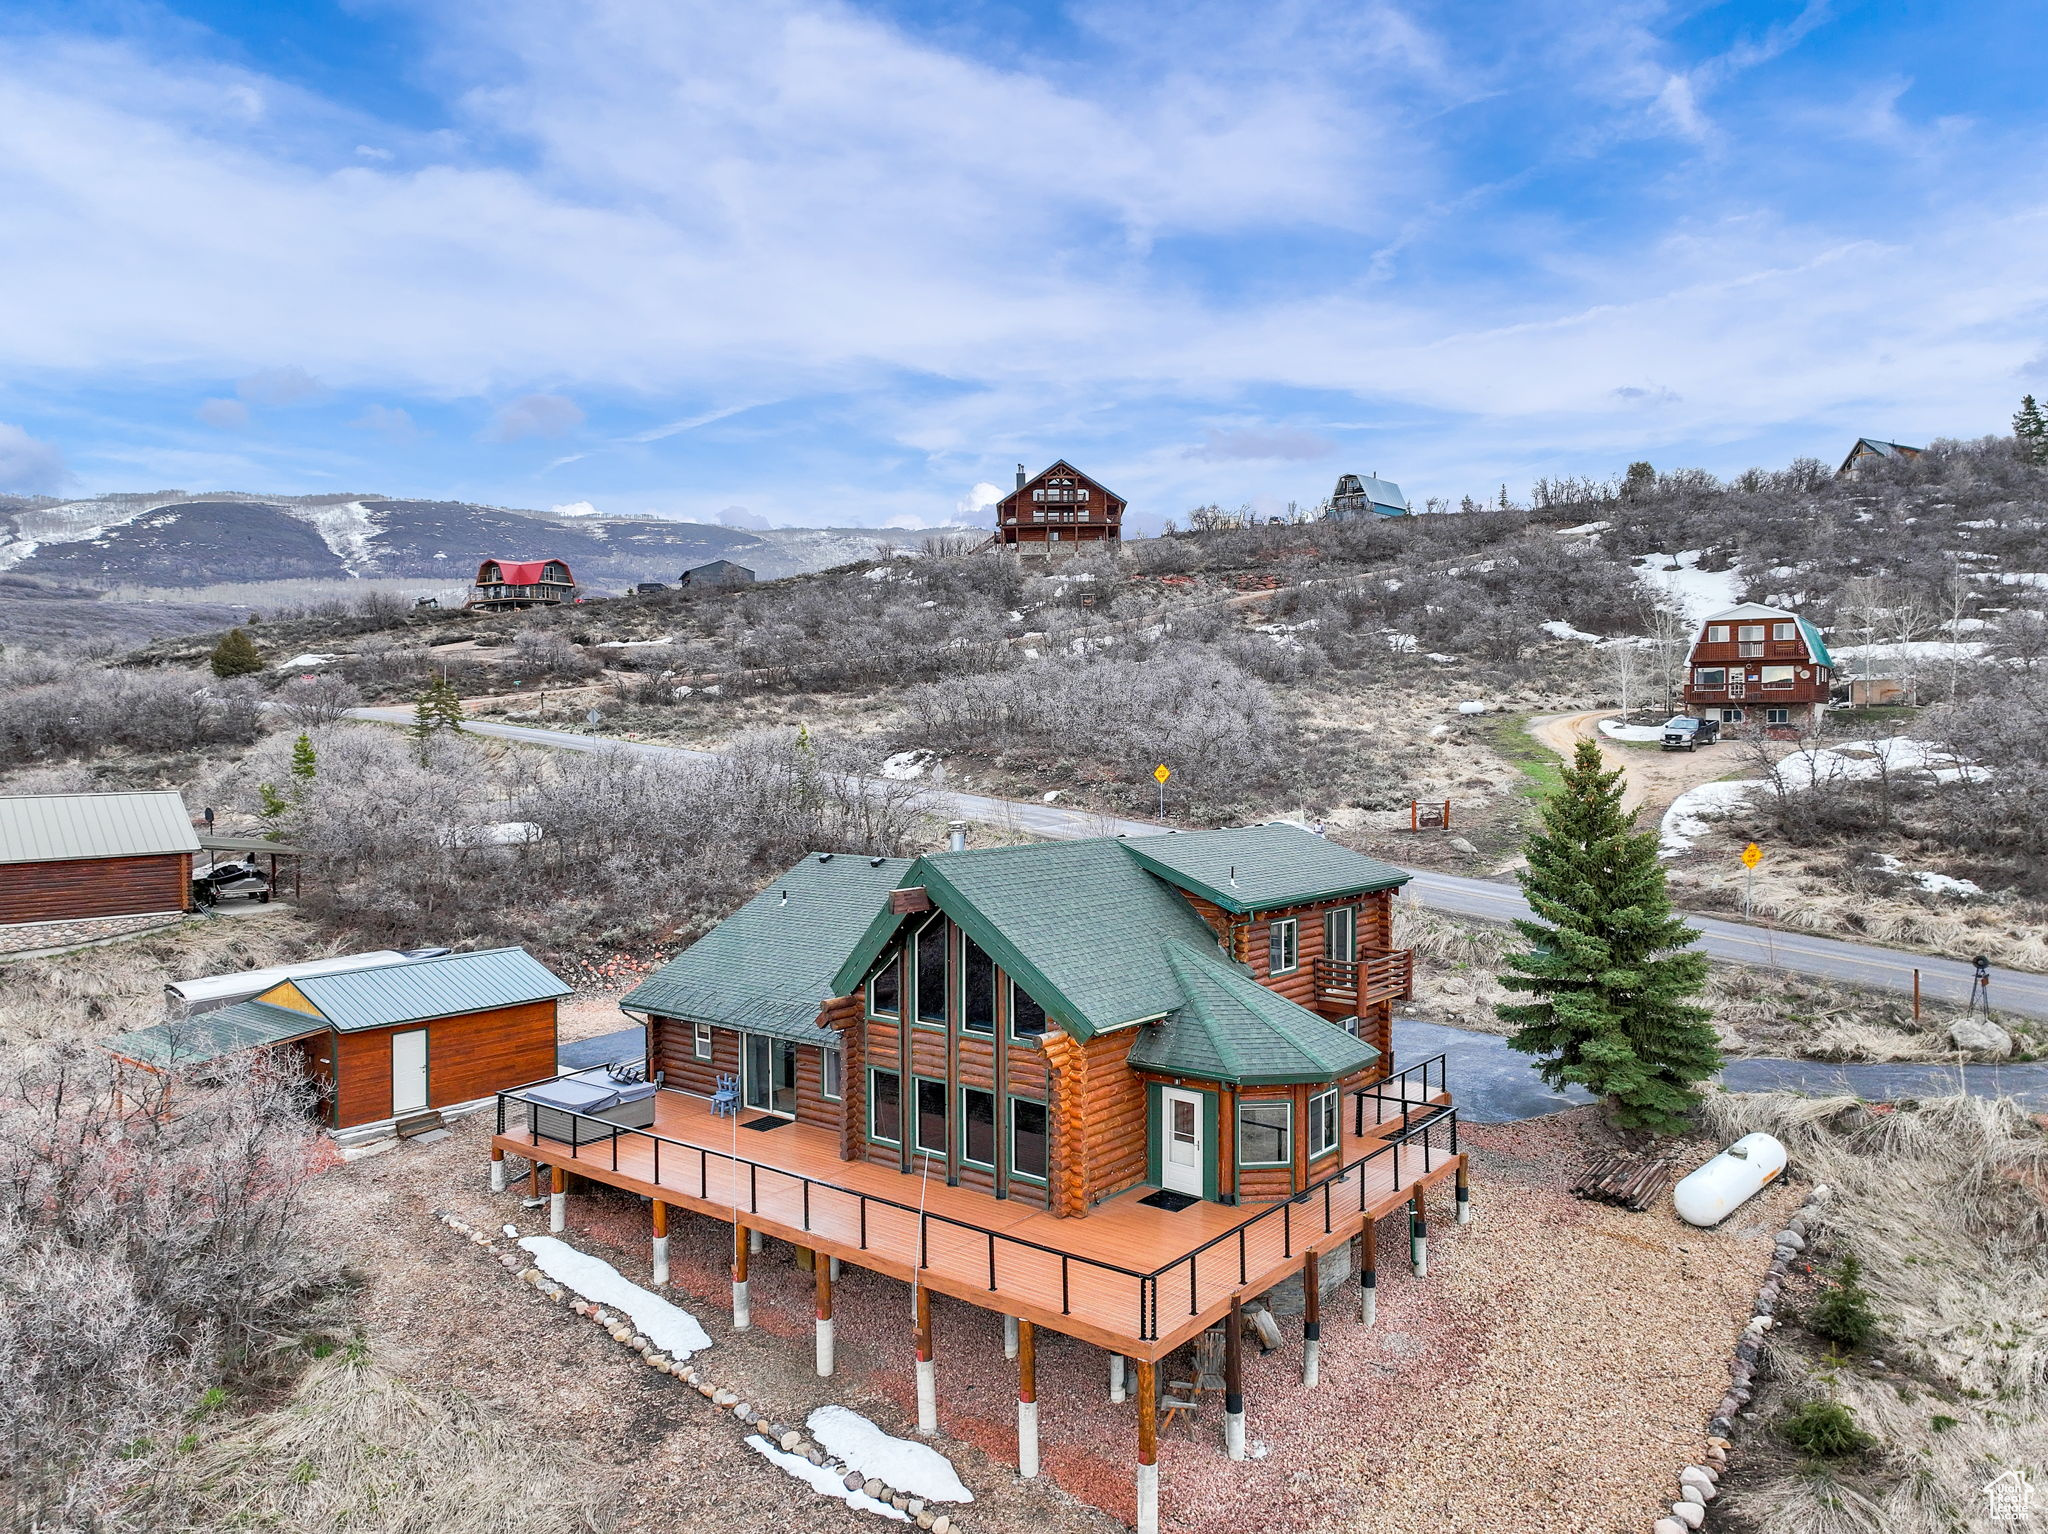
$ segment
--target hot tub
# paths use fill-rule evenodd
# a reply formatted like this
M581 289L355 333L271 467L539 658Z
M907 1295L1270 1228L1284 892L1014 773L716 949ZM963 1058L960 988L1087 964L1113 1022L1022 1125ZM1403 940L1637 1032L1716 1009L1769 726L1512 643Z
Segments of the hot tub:
M575 1146L610 1138L619 1128L649 1128L654 1122L656 1085L651 1082L617 1082L601 1067L528 1088L515 1095L529 1105L533 1128L540 1137Z

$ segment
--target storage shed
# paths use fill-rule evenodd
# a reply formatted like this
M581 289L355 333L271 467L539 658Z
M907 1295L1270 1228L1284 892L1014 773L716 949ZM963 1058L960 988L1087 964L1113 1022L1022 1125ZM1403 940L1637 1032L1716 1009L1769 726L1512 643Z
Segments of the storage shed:
M192 859L200 845L180 794L166 791L0 796L0 924L74 921L184 911L189 903Z
M157 1071L189 1067L255 1048L295 1050L309 1075L327 1085L326 1119L331 1128L347 1129L465 1103L557 1074L557 1003L573 989L520 947L391 963L282 981L248 1001L108 1039L105 1046L121 1060Z

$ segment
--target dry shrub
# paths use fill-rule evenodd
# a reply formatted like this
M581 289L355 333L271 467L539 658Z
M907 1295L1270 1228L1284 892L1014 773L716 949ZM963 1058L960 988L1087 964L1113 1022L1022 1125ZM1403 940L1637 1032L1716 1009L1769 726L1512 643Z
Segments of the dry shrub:
M1784 1094L1726 1094L1708 1098L1704 1111L1712 1129L1725 1138L1761 1129L1785 1141L1799 1175L1832 1186L1823 1240L1857 1258L1879 1320L1890 1371L1880 1376L1806 1356L1782 1342L1768 1353L1772 1390L1759 1400L1765 1411L1821 1395L1840 1400L1878 1441L1880 1459L1858 1470L1804 1469L1728 1495L1729 1508L1775 1534L1936 1534L1980 1525L1982 1487L2011 1466L2037 1466L2048 1429L2048 1206L2048 1135L2012 1100L1955 1096L1879 1113L1848 1097L1808 1099ZM1954 1427L1937 1431L1935 1417L1954 1418Z
M190 1508L184 1527L290 1531L294 1534L580 1534L600 1528L600 1506L569 1454L460 1398L442 1400L422 1393L378 1367L361 1348L350 1347L310 1367L290 1404L202 1440L176 1471L176 1498Z
M261 691L248 681L227 682L182 671L133 671L70 667L34 660L0 664L0 767L96 756L118 747L157 752L254 741L262 731Z
M257 1065L175 1085L139 1072L119 1083L111 1059L92 1048L50 1048L16 1052L0 1081L0 1487L13 1527L65 1532L131 1526L121 1508L161 1479L192 1416L212 1399L208 1393L259 1372L303 1327L336 1283L330 1260L307 1247L303 1195L314 1149L304 1110L304 1088Z

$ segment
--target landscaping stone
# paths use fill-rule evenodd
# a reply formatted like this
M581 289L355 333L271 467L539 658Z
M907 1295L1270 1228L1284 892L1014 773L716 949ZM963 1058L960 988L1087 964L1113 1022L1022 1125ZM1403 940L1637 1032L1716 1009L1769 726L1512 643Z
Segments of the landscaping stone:
M1671 1511L1673 1516L1689 1530L1699 1530L1705 1525L1705 1507L1697 1502L1681 1501L1672 1505Z

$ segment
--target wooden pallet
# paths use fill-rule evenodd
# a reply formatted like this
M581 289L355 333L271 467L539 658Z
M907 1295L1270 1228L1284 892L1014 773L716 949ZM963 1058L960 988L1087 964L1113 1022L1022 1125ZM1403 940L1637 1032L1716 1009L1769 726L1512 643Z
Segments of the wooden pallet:
M1592 1158L1570 1191L1578 1197L1640 1212L1645 1210L1662 1195L1672 1179L1673 1164L1667 1159L1645 1157L1626 1152L1610 1152Z

